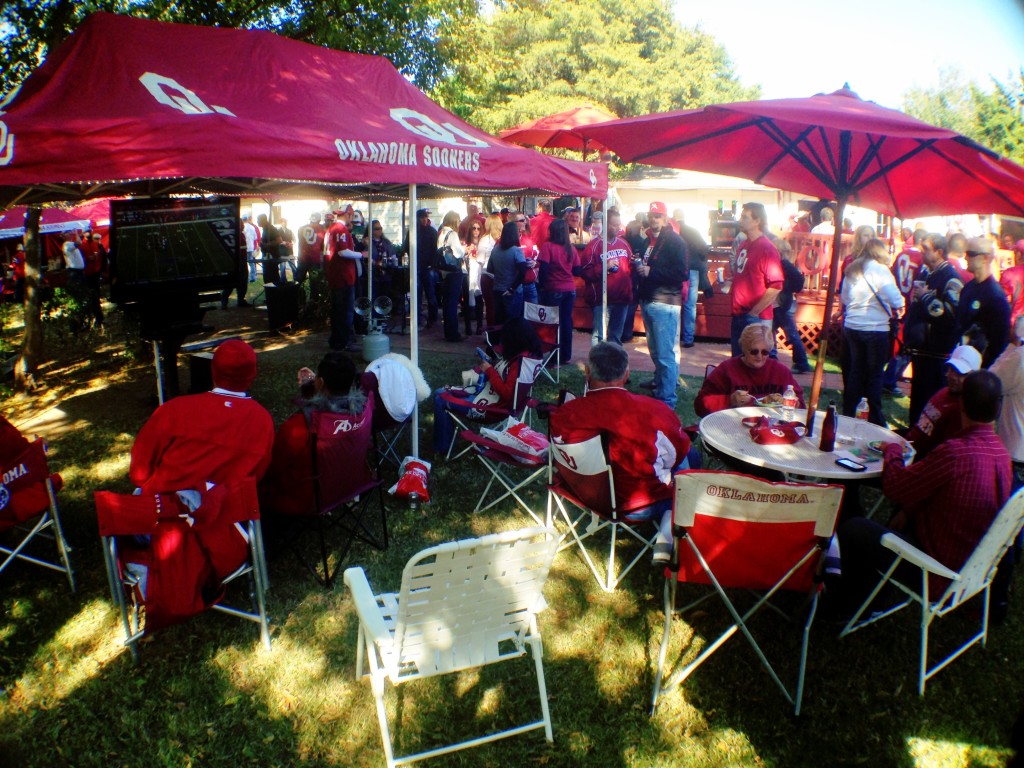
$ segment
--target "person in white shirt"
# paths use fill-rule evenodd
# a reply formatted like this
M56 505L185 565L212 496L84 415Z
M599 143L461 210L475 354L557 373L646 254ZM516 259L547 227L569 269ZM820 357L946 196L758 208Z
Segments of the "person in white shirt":
M812 234L833 236L835 232L834 215L832 209L827 207L822 209L820 213L821 219L820 223L811 229Z
M997 434L1013 460L1013 490L1024 486L1024 317L1020 317L1014 323L1011 342L1002 353L992 364L989 369L998 376L1002 384L1003 400L997 423Z

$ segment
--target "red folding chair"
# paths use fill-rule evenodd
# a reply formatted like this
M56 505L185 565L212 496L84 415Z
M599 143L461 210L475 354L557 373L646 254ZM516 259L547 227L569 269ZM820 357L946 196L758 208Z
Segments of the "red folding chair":
M496 403L488 404L471 401L461 396L461 390L442 391L441 397L445 402L463 409L469 409L468 414L452 409L448 411L456 426L453 436L446 455L446 459L458 458L473 449L473 443L469 444L453 456L456 440L465 431L473 432L472 426L491 425L505 421L510 415L521 421L527 421L527 411L533 404L531 398L532 388L543 364L543 360L523 356L520 367L512 403L507 407Z
M545 523L523 496L523 491L536 480L544 475L549 462L546 455L539 456L502 444L485 434L487 430L479 434L465 429L461 434L474 450L474 454L491 475L474 509L474 513L485 511L508 498L513 498L540 526ZM492 488L496 491L492 496Z
M264 647L270 649L269 621L266 610L265 594L268 582L255 480L249 479L215 486L199 495L199 505L193 510L175 493L129 495L97 490L94 496L109 585L114 600L122 616L126 644L137 659L137 643L142 637L211 609L258 623ZM228 584L245 577L252 605L247 611L223 602Z
M612 592L644 555L652 550L657 534L657 520L653 521L654 528L645 535L639 527L651 525L651 521L628 521L625 516L641 508L621 509L616 498L613 472L607 457L607 447L601 435L597 435L581 443L552 442L549 451L549 469L547 525L555 525L555 517L560 518L567 530L563 537L572 539L561 545L561 549L576 545L602 590ZM599 535L609 537L607 560L602 573L586 546L589 541L596 541ZM619 545L630 540L640 543L640 549L622 570L616 573L616 562Z
M310 460L308 476L295 476L294 488L286 497L264 494L268 515L276 515L275 524L288 524L294 528L285 534L283 546L290 548L317 580L327 588L331 588L339 566L357 540L381 550L388 548L387 522L381 481L378 476L373 445L373 425L376 406L372 391L361 414L309 411L306 415L310 436ZM309 559L299 543L309 531L316 535L319 546L319 557L315 562ZM341 542L332 568L328 534L335 529L341 532ZM374 504L379 509L379 530L374 530L370 523L371 508Z
M842 486L776 483L741 474L696 470L676 474L673 513L674 548L671 563L665 572L664 609L665 620L652 700L652 715L660 695L682 682L739 630L747 639L769 675L799 715L802 700L810 628L814 620L828 546L834 534L843 492ZM805 594L811 603L799 606L807 611L803 623L797 682L792 692L781 680L751 632L749 621L781 590ZM663 684L673 617L718 594L733 622L718 638L709 641L699 655ZM709 585L715 590L682 608L675 608L678 582ZM741 614L726 590L755 590L763 594Z
M549 306L530 303L524 303L524 317L534 328L541 340L543 353L540 371L553 382L558 382L560 378L560 310L558 306ZM554 375L550 372L553 367Z
M0 565L0 573L17 560L64 573L73 592L76 585L69 557L70 549L64 536L55 495L63 485L61 475L49 471L45 443L41 438L28 444L19 455L1 469L0 478L0 531L11 531L11 535L19 537L11 547L0 546L0 552L4 557ZM43 555L37 540L50 538L56 546L56 558L52 559Z

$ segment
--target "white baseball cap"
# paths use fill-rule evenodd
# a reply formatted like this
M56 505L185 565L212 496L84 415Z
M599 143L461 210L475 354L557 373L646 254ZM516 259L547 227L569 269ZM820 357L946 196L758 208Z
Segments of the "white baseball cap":
M955 348L950 355L947 364L953 367L961 374L966 374L975 371L980 370L982 361L981 354L973 347L966 345L960 345Z

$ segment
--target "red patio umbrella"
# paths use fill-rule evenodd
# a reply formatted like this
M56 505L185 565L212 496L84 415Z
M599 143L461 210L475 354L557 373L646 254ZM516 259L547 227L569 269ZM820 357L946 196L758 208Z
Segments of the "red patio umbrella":
M862 100L846 87L833 93L804 98L742 102L620 120L579 129L584 135L599 141L626 161L713 172L751 179L758 183L838 201L836 221L841 223L847 202L904 218L949 213L1001 213L1024 217L1024 169L981 145L953 131L933 126L896 111ZM823 328L809 406L815 408L819 397L837 275L841 228L836 228Z
M601 151L605 149L603 145L580 133L579 129L583 127L615 120L616 116L602 109L586 105L538 118L499 132L499 137L512 143L541 148L563 148L581 151L584 159L590 149Z

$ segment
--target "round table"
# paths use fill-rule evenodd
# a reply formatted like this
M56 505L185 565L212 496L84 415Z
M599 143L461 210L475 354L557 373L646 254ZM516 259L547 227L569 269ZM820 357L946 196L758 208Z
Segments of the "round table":
M823 452L818 448L824 411L817 411L813 436L787 445L762 445L754 442L747 427L742 424L743 418L759 416L781 419L781 407L742 407L720 411L707 415L699 422L699 432L703 441L714 450L745 463L782 472L787 476L833 480L855 480L882 476L882 456L867 449L867 443L874 441L903 443L908 462L913 460L913 449L907 441L886 428L844 416L838 416L835 451ZM866 471L854 472L837 465L835 461L844 455L866 465ZM794 409L793 420L803 423L806 419L806 410ZM858 439L853 441L855 433Z

